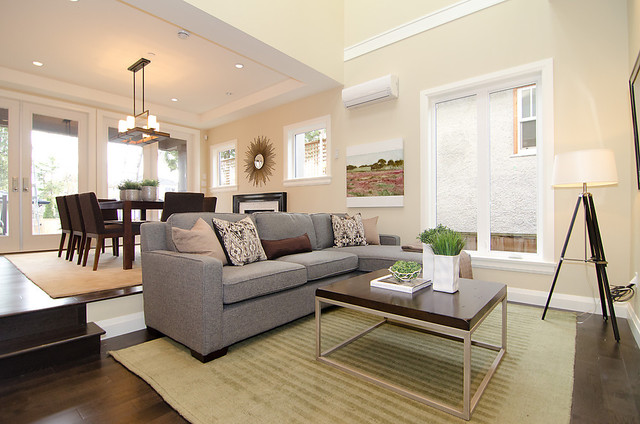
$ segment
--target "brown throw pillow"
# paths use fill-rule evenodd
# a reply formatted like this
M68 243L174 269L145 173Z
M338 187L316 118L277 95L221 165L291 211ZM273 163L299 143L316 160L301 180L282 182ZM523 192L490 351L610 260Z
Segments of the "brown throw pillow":
M184 253L193 253L211 256L221 261L225 266L228 262L225 253L212 227L207 224L203 219L199 218L191 229L187 230L178 228L172 228L172 239L178 251Z
M365 235L366 243L372 245L380 245L380 239L377 227L378 216L370 218L362 219L362 223L364 227L364 231Z
M310 240L307 233L303 234L303 235L296 237L277 240L261 240L261 242L268 259L272 260L282 256L297 253L308 252L312 251Z

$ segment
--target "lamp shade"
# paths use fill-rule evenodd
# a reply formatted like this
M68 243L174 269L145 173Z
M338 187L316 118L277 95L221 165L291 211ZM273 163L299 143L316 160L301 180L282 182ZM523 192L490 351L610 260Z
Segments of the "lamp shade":
M555 187L581 187L586 183L589 187L614 185L618 183L617 170L613 151L609 149L590 149L565 153L556 155L554 160L552 184Z

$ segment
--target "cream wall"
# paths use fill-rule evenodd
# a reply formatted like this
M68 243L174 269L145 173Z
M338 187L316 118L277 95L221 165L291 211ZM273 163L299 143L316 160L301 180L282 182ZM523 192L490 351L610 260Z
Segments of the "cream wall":
M380 215L380 231L400 234L404 242L412 242L420 231L420 156L419 139L420 117L419 91L548 58L554 61L554 91L555 153L587 148L606 147L614 150L620 176L620 185L593 190L609 266L610 283L628 281L637 262L628 258L633 245L637 254L637 231L630 235L632 203L637 217L637 198L631 198L631 132L627 85L629 65L629 52L627 28L627 3L622 0L603 2L596 0L580 1L510 0L500 4L348 61L344 65L345 85L349 86L390 73L398 75L400 80L399 100L346 111L340 105L340 90L331 91L211 130L207 145L237 138L241 157L252 137L263 134L272 139L276 148L277 171L266 188L249 187L241 171L239 193L277 191L286 190L289 194L289 211L345 211L344 155L346 146L401 137L404 141L405 157L405 203L403 208L365 208L347 210L368 216ZM333 142L332 151L339 148L339 159L333 163L333 182L327 186L282 188L282 126L331 113ZM582 264L565 263L556 292L597 298L593 267ZM368 8L365 20L356 13L345 13L345 39L354 42L372 32L383 32L389 29L386 19L388 8ZM548 291L552 275L474 269L477 278L506 282L512 287ZM555 194L555 257L559 255L578 192L573 190L557 190ZM567 257L582 257L582 234L577 226ZM222 210L231 210L231 193L220 193ZM202 169L209 169L208 158L203 157ZM419 7L413 7L416 13L425 14ZM354 5L348 1L344 9L348 10Z
M343 82L343 0L306 1L288 0L273 0L269 1L253 0L234 1L218 0L185 0L190 4L267 44L321 72L339 82Z
M398 0L376 0L373 8L371 0L344 0L344 9L345 23L350 23L345 26L344 36L345 48L389 30L458 2L460 0L402 0L402 7L398 7Z
M636 175L636 169L634 152L630 152L630 172L632 183L630 188L631 208L631 229L632 241L630 250L631 254L630 258L631 274L635 272L640 272L640 193L633 181ZM628 73L630 74L640 50L640 0L628 0L628 7L629 48L629 56ZM636 316L640 316L640 296L636 295L632 303Z

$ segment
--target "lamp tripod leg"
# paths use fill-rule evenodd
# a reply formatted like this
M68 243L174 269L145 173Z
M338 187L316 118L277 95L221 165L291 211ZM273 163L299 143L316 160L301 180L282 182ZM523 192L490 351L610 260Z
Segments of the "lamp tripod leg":
M553 280L546 303L541 319L544 320L549 306L550 302L557 280L561 266L564 260L565 255L570 238L575 222L578 210L580 206L582 196L579 196L575 205L572 217L565 240L563 246L557 268L556 269Z
M586 217L592 256L592 260L595 264L602 309L603 319L607 321L607 306L615 339L618 343L620 339L614 308L613 301L610 290L606 268L607 263L606 260L593 199L590 193L586 193L584 197L584 202Z

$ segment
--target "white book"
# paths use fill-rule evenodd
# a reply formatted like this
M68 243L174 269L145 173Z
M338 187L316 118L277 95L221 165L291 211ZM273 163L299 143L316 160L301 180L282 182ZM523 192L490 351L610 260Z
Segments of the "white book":
M389 274L370 281L370 286L408 293L413 293L432 284L430 280L419 278L407 282L398 280Z

